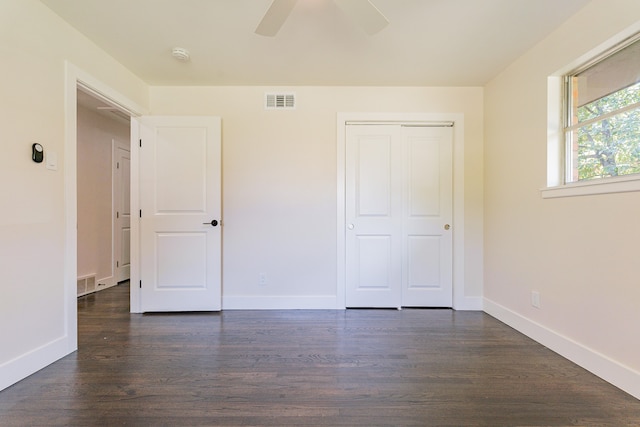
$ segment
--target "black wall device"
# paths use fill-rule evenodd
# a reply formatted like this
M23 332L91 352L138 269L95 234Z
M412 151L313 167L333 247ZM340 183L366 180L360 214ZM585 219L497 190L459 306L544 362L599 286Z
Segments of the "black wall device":
M43 160L43 148L41 144L35 143L32 146L32 160L37 163L41 163Z

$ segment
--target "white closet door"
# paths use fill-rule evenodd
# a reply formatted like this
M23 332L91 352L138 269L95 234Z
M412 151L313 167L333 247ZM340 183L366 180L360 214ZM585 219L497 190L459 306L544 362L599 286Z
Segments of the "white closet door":
M347 276L346 303L347 307L401 307L402 253L402 179L401 130L400 126L368 125L347 125L346 152L346 258L346 272Z
M405 127L402 132L404 157L403 166L403 273L402 306L433 307L452 307L452 205L452 127Z
M452 208L452 130L445 127L407 127L399 125L348 125L346 132L346 276L346 307L452 306L452 234L451 230Z

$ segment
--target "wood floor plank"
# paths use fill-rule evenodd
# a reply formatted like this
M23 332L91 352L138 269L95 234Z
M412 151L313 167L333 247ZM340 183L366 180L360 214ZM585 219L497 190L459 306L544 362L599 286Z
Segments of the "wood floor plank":
M478 312L457 312L450 310L345 310L225 311L221 313L129 314L127 285L120 285L78 300L79 350L0 393L0 426L115 425L150 426L386 426L640 426L640 402L489 316Z

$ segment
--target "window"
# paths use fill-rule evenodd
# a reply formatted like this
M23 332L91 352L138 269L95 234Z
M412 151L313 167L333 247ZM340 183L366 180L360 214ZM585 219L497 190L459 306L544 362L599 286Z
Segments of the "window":
M565 143L565 183L602 179L640 173L640 33L625 43L610 51L583 67L565 76L565 100L564 105L565 123L564 127Z

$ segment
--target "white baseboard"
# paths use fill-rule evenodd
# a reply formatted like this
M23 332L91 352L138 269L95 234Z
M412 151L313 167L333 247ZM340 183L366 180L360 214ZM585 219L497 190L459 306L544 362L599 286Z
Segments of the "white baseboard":
M263 296L222 296L222 310L248 310L297 309L346 309L343 305L338 304L336 296L271 296L267 297ZM455 300L454 309L458 311L483 311L483 297L465 297Z
M67 337L62 337L29 352L15 358L0 365L0 391L29 376L65 356L71 352L68 351L69 345Z
M529 319L495 302L484 298L484 311L492 316L552 350L557 353L640 400L640 373L608 357Z
M338 308L336 296L236 296L222 296L222 310L269 310L292 309L334 309Z
M456 298L454 301L454 310L459 311L483 311L483 297L463 297L461 298Z
M115 277L116 276L113 275L106 277L97 280L96 286L96 290L98 291L103 290L116 285L118 283L115 281Z

